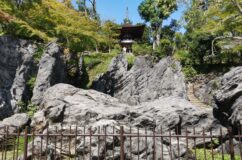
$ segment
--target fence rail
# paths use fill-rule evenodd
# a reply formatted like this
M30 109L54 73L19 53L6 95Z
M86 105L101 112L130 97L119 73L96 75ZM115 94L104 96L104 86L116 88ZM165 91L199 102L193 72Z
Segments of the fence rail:
M230 128L225 131L221 128L216 132L201 130L200 134L193 128L183 130L178 132L178 128L163 132L162 128L154 130L144 128L120 127L97 127L93 128L79 127L71 127L55 126L57 127L48 128L41 134L27 127L24 129L14 129L10 127L0 128L0 160L29 160L27 159L49 160L75 159L86 160L90 159L93 160L145 160L174 160L178 159L201 160L223 160L227 159L236 160L242 160L242 141L241 126L235 131Z

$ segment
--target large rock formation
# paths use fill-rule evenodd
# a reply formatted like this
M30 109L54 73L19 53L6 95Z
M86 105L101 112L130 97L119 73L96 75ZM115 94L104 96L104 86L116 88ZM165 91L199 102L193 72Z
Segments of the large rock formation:
M213 97L216 91L220 88L221 76L222 75L216 75L213 74L209 75L201 75L196 78L193 83L193 87L194 95L202 102L208 105L213 106L215 102Z
M18 113L16 114L15 114L12 116L8 118L5 118L1 123L0 121L0 126L16 127L16 130L18 126L20 130L22 128L25 126L30 123L30 119L28 115L25 113Z
M218 132L220 126L219 121L213 118L212 108L200 108L196 107L186 100L186 89L184 77L181 71L181 65L170 57L164 58L158 61L154 58L146 56L142 56L137 58L132 68L128 70L128 62L122 54L112 60L108 72L101 75L93 84L94 90L87 90L79 89L67 84L61 84L67 80L66 70L75 68L74 76L79 82L85 73L82 58L74 65L63 60L63 50L55 43L51 43L46 46L39 64L35 64L33 58L36 48L31 42L20 40L15 40L9 37L0 37L0 43L5 44L0 46L0 120L5 119L0 123L0 127L5 126L23 127L29 123L29 117L25 114L16 114L9 118L13 113L18 111L17 104L21 101L29 101L31 93L28 88L27 83L33 75L37 75L35 86L33 92L32 103L39 105L38 111L33 116L31 126L37 131L45 133L48 126L50 133L54 133L56 128L63 133L70 133L69 127L74 125L79 127L77 131L83 134L83 130L79 126L93 127L89 132L97 133L99 127L108 126L116 126L116 133L120 132L118 127L122 125L125 129L125 132L136 132L135 128L140 128L140 134L145 133L145 128L150 135L154 129L160 134L161 130L167 134L168 130L171 130L171 134L178 134L188 128L188 132L193 132L193 127L196 127L196 134L201 134L203 129L210 134L209 131ZM222 78L221 87L216 94L215 97L217 107L214 110L214 115L228 124L234 124L241 123L241 117L240 113L242 109L241 105L242 97L241 87L242 75L241 77L242 68L235 68ZM99 141L96 137L92 139L92 144L82 143L81 135L77 139L77 150L78 156L85 152L82 158L86 159L92 156L92 159L102 158L111 156L112 152L107 146L117 146L114 149L116 160L120 157L118 149L120 141L119 137L106 138L107 142L100 142L102 153L106 147L108 151L106 155L98 156L97 144ZM133 142L133 150L131 155L140 156L149 159L153 159L152 154L154 152L153 139L148 140L148 146L144 148L146 141L140 137L140 139L134 138L135 141L139 140L141 145L138 151L137 143ZM157 151L163 147L166 159L173 159L169 156L179 158L176 147L178 142L174 137L170 141L165 138L162 142L157 139L156 141ZM182 155L187 154L186 146L183 138L180 141ZM42 152L53 152L53 147L45 145ZM64 141L63 146L71 145L75 143L71 137L68 141ZM209 84L209 87L201 92L204 96L209 91L213 84ZM128 149L132 146L126 140L124 148ZM63 149L62 153L56 153L59 155L67 155L69 152ZM43 141L39 136L33 141L38 142ZM88 146L92 145L91 151L92 155L87 150ZM62 144L62 141L57 138L57 145ZM79 85L68 79L73 85ZM126 159L130 159L130 155L126 155ZM75 146L71 146L71 151L73 151ZM157 156L160 156L161 152L157 152ZM50 140L49 144L56 143ZM132 131L129 126L134 127ZM106 132L113 132L111 129ZM145 157L145 152L149 154ZM90 141L86 138L86 142ZM40 146L33 146L37 148Z
M0 39L0 104L0 120L10 116L14 113L19 112L20 104L23 105L29 102L31 98L31 96L34 104L38 105L41 102L43 93L45 92L48 87L52 86L57 83L64 81L65 77L65 66L62 58L63 52L61 48L55 43L51 43L45 46L45 50L42 56L39 65L34 58L34 56L38 48L34 43L30 41L13 38L9 36L2 36ZM33 97L32 96L32 90L28 84L30 79L37 76L36 83L34 88Z
M145 56L137 57L133 66L129 71L128 68L128 64L125 56L121 54L117 57L113 59L109 67L108 72L104 74L99 76L93 83L92 88L98 91L108 94L117 98L122 102L134 105L144 102L151 101L159 98L160 97L177 96L182 98L186 98L186 89L183 75L181 71L181 67L179 63L175 61L170 57L164 58L159 61L160 62L155 62L154 58Z
M192 126L197 127L199 133L203 127L208 130L212 129L214 124L216 123L212 116L212 108L205 109L201 109L194 106L188 101L179 97L170 97L160 98L151 102L146 102L136 106L132 106L122 103L117 99L108 95L92 90L87 90L79 89L67 84L58 84L48 89L45 93L41 107L42 109L35 114L33 118L32 125L34 127L39 127L39 129L44 129L47 125L60 124L67 125L90 126L94 126L102 122L102 123L120 125L122 124L152 129L161 127L161 123L164 130L173 129L180 124L181 129Z
M6 142L6 136L5 138L4 133L6 133L6 131L11 134L13 133L17 133L19 129L20 130L22 129L26 126L30 124L30 119L26 113L22 113L18 114L18 113L10 117L6 118L2 121L0 121L0 143L4 143L3 141L5 140Z
M13 84L10 91L12 96L11 103L12 107L15 112L18 112L19 108L17 107L18 103L23 102L27 102L31 99L32 93L32 92L27 84L28 84L28 80L29 80L36 75L37 71L37 64L34 62L33 53L29 53L25 55L24 54L24 59L22 64L17 71L15 76Z
M31 76L31 74L34 68L33 65L32 57L36 49L35 45L29 41L17 39L7 36L2 36L0 39L0 96L0 120L9 116L16 110L16 103L23 100L25 96L29 94L27 90L27 81Z
M36 83L33 92L33 96L31 100L33 104L38 105L41 103L43 96L44 92L50 87L58 83L63 82L64 82L65 78L65 66L62 58L61 57L63 53L62 49L55 43L51 43L49 44L48 44L39 64L38 75L37 73Z
M214 95L216 105L214 109L214 113L215 117L219 119L223 124L228 126L231 125L235 126L237 125L241 125L242 123L242 67L237 67L232 69L231 70L231 71L227 73L222 77L221 84L221 88L216 92L215 97Z
M0 89L0 120L1 120L12 115L13 114L13 110L11 106L10 99L11 96L9 91L8 90Z
M155 128L159 133L162 126L163 132L165 132L172 129L172 134L175 134L175 128L178 127L182 132L187 128L192 132L192 127L196 127L196 133L201 135L203 126L206 131L214 130L214 134L220 126L217 121L213 119L212 113L212 109L201 109L194 106L186 100L180 97L162 97L150 102L145 102L139 105L131 106L124 103L120 103L118 99L102 93L92 90L87 90L79 89L67 84L58 84L48 89L45 93L41 107L42 109L35 114L32 120L32 126L39 131L43 131L48 125L50 133L55 131L55 125L59 130L62 123L63 131L68 133L69 126L75 125L80 126L92 127L93 133L96 133L98 127L109 126L118 126L123 125L128 133L129 126L140 127L140 133L144 133L144 129L147 128L149 133ZM86 146L81 145L77 148L82 152L82 149L86 148L89 144L87 142ZM138 153L134 151L134 155L140 154L140 155L144 154L144 151ZM92 153L96 153L97 148L93 147ZM148 153L152 152L152 145L150 145ZM164 148L165 148L172 144L164 144ZM125 144L128 149L130 144ZM110 144L114 141L110 138ZM93 138L93 143L95 143L95 138ZM148 143L152 144L152 139ZM118 145L117 141L114 145ZM161 145L157 144L157 148ZM112 130L107 131L112 133ZM175 143L171 145L175 145Z

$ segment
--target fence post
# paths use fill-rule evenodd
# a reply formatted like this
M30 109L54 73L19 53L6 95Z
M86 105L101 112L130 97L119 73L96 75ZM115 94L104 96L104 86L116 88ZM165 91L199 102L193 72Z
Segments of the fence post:
M24 160L27 160L28 148L28 128L26 125L24 135Z
M233 132L231 127L229 127L228 130L229 138L229 142L230 156L231 160L235 160L234 150L233 141Z
M120 160L125 160L124 151L124 130L123 126L120 126Z

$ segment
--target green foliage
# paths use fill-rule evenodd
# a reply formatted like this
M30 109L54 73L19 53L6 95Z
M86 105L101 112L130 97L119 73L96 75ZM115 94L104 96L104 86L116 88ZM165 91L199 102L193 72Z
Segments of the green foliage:
M155 44L159 46L159 38L161 33L161 29L163 21L163 20L168 18L172 12L174 12L177 8L177 4L176 0L145 0L139 5L138 10L140 15L146 22L150 22L152 31L153 39L153 43L155 47Z
M27 82L27 84L30 90L32 91L34 88L36 80L36 76L34 76L30 78Z
M5 33L3 29L3 27L0 22L0 36L4 35Z
M130 69L134 64L135 60L135 56L131 54L127 54L126 56L125 54L125 57L128 63L128 69Z
M177 6L176 1L174 0L144 0L140 5L138 9L139 12L143 19L147 21L147 22L151 22L153 24L157 24L160 26L164 19L168 18L171 13L176 10Z
M188 65L184 67L183 68L182 70L186 78L192 78L198 74L196 70L191 66L188 66Z
M178 30L179 32L180 26L177 20L172 19L169 25L166 25L162 27L161 36L162 39L167 39L171 41L173 41L175 36L180 33L176 33Z
M114 49L112 47L116 44L118 43L119 30L117 29L119 29L119 25L118 25L115 23L111 21L105 21L103 25L102 24L102 29L104 34L106 38L106 41L105 41L107 44L110 52L112 50L110 49Z
M173 46L172 42L168 39L161 39L159 47L157 49L156 53L158 53L158 55L156 56L163 57L166 55L172 55L173 50Z
M37 47L37 49L34 54L33 56L35 61L35 63L39 64L37 63L39 63L44 52L44 48L45 49L43 45L41 44L40 43Z
M205 160L205 158L204 153L206 153L206 160L213 160L211 159L216 160L221 160L222 158L222 154L218 153L215 152L215 150L213 154L214 159L212 158L212 154L211 150L205 149L205 152L204 151L204 149L196 149L196 160ZM230 155L228 154L224 154L224 160L230 160ZM236 155L235 158L235 160L240 160L240 156L238 155ZM193 154L195 154L195 150L193 150Z
M94 59L91 57L86 57L85 59L86 69L88 70L93 69L93 68L101 63L102 63L102 61L98 59Z
M241 53L242 35L242 13L240 9L242 5L241 1L233 0L228 0L218 1L213 0L209 1L192 1L188 9L185 14L184 18L186 22L186 27L187 31L183 39L184 42L186 42L186 46L179 46L179 49L188 49L191 55L190 57L193 63L201 63L199 64L208 63L226 63L230 61L234 62L234 58L240 59L240 63L242 59L239 55Z
M35 115L33 114L36 113L38 109L37 110L38 106L31 103L29 103L27 107L27 113L30 118L31 118Z
M151 55L152 53L152 46L150 44L144 43L145 44L134 43L133 46L133 51L132 51L135 56L142 55L148 55L146 54Z
M182 63L180 64L186 65L187 64L191 64L190 59L190 55L189 51L185 50L177 50L174 55L174 58L179 61Z
M36 114L37 110L38 106L35 105L30 102L30 101L26 103L27 102L19 101L17 104L17 105L19 108L20 112L25 113L27 113L30 118L32 118L35 112Z
M177 66L176 63L172 63L170 66L175 72L177 70Z
M121 51L121 46L119 44L115 44L114 46L114 50L119 51Z
M2 0L0 3L1 12L0 10L0 21L3 26L4 32L20 37L33 39L46 42L57 40L66 47L69 47L73 51L83 51L87 49L91 50L95 48L99 42L103 41L104 37L100 32L100 27L99 22L88 18L84 16L75 10L70 6L66 4L60 3L55 0L46 0L39 2L34 1L30 4L24 4L20 7L14 4L7 0Z
M93 19L98 20L100 19L99 15L97 13L96 4L96 0L76 0L76 3L79 11L84 13L86 17L89 17Z
M15 144L20 144L17 146L19 147L15 149L17 150L19 155L23 154L24 152L24 143L25 145L24 141L25 143L25 138L22 136L18 136L20 137L15 139ZM33 137L28 137L28 143L29 143L33 141ZM14 148L14 146L11 147Z
M18 101L17 103L18 109L19 107L20 112L25 112L26 110L27 103L26 105L26 103L22 101Z
M119 52L118 50L112 50L111 53L94 53L90 55L85 55L84 57L84 61L85 65L87 69L87 73L89 78L89 83L87 84L87 88L91 86L92 82L99 74L104 73L108 70L109 65L111 61ZM90 67L90 64L97 63L97 62L99 63L95 65L90 68L87 68L88 66Z

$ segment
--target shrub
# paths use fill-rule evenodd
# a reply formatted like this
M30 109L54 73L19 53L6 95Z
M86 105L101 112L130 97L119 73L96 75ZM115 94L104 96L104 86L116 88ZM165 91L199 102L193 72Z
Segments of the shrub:
M18 106L20 112L25 112L27 107L27 104L23 101L18 101L16 105Z
M31 103L30 101L28 102L19 101L18 103L17 101L17 106L19 107L19 111L22 113L27 113L30 118L32 118L34 114L37 110L38 106Z
M196 70L191 66L185 66L185 68L184 66L182 70L186 78L191 78L197 75L198 74Z
M44 46L45 45L39 44L37 46L37 50L35 52L33 56L35 63L39 63L43 54L45 49Z
M165 57L163 56L171 55L172 53L173 48L172 46L172 42L168 39L161 39L159 47L158 46L154 53L155 55L161 58Z
M32 118L34 114L35 112L36 114L38 106L33 104L29 102L28 106L27 107L27 113L30 118Z
M114 50L118 50L120 53L121 49L121 46L119 44L115 44L114 46Z
M137 43L133 44L133 54L137 56L137 55L141 55L152 54L152 46L148 44L140 44Z
M128 69L132 68L133 65L135 61L135 56L131 54L127 54L126 56L125 54L125 57L128 63Z
M192 62L191 63L191 58L189 52L186 50L179 50L175 52L174 57L175 59L181 62L181 64L186 65L187 64L191 64Z
M35 84L36 80L36 76L31 77L27 82L27 85L31 91L34 89Z

